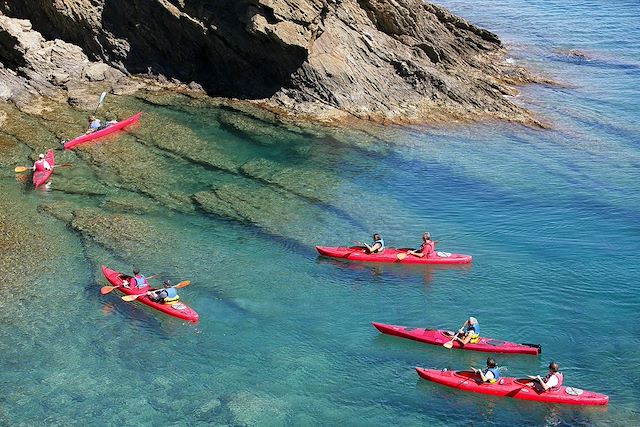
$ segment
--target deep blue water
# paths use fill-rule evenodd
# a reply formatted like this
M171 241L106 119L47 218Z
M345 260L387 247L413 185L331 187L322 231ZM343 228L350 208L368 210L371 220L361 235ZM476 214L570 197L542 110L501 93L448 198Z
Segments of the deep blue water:
M498 123L385 130L379 139L366 140L345 132L334 138L287 132L275 143L268 137L246 138L218 125L215 109L146 106L149 115L190 127L195 134L239 165L262 158L300 173L300 180L277 189L296 207L279 221L267 218L250 225L201 212L187 213L161 207L144 217L157 244L124 258L71 232L66 224L37 210L44 202L94 206L96 200L59 192L22 192L13 178L1 178L6 194L28 197L41 226L59 239L58 258L43 265L37 291L0 302L3 330L0 346L3 364L0 425L640 425L640 335L634 326L640 307L637 253L640 248L640 167L638 88L640 84L640 4L636 1L595 2L524 1L440 2L452 11L500 35L514 61L560 82L562 86L527 86L516 99L553 125L550 131ZM483 334L518 342L542 343L542 356L496 356L506 375L544 374L550 359L561 363L566 384L610 395L609 408L566 407L472 395L419 380L414 366L457 369L483 365L487 354L453 351L379 335L370 321L455 329L471 314L480 320ZM344 263L319 258L313 248L316 244L343 245L380 231L390 246L417 245L424 230L429 230L445 251L473 254L473 265L465 268L417 267ZM173 280L191 279L191 285L181 291L182 299L199 312L202 321L194 327L97 291L105 282L98 272L96 261L124 270L137 263L149 275L160 271ZM166 189L191 194L224 183L258 189L276 187L243 176L216 170L163 154L166 158ZM63 173L75 179L89 179L91 173L84 169ZM133 144L135 139L128 136L110 144ZM566 54L571 48L584 53L585 59ZM304 186L318 185L315 192L305 193ZM283 203L275 195L265 205Z

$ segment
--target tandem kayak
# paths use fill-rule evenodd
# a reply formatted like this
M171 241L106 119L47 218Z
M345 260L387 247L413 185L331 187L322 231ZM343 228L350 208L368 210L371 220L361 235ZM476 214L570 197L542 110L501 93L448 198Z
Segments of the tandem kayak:
M154 302L146 296L141 296L135 300L149 306L168 315L194 323L199 322L199 316L195 311L185 304L179 301L169 304ZM102 271L106 279L119 290L125 294L130 295L135 295L144 293L149 290L155 290L152 288L144 288L143 290L127 288L123 286L125 280L129 279L131 276L112 270L102 265Z
M544 391L539 387L530 387L525 384L532 381L526 378L522 379L503 377L495 383L482 383L478 374L467 371L445 371L415 367L417 372L421 378L450 387L466 391L503 397L510 397L518 399L551 403L579 405L608 405L609 396L576 388L563 386Z
M45 156L45 160L48 162L52 169L43 171L35 171L33 175L33 184L36 189L47 181L53 172L54 167L55 163L53 149L50 149Z
M128 126L137 122L142 114L142 112L138 112L138 113L124 120L114 124L110 125L107 127L88 134L85 134L64 143L64 149L70 149L80 144L108 135L112 133L120 130Z
M373 326L377 328L382 333L434 345L442 345L451 340L452 335L450 331L407 327L372 322ZM457 341L453 341L453 348L467 350L486 352L512 354L524 354L537 355L541 354L541 346L536 344L521 344L489 338L481 337L477 343L473 344L470 343L463 346Z
M382 253L370 254L366 253L364 248L359 246L353 247L337 247L315 246L320 255L333 258L340 258L355 261L390 263L415 264L435 265L433 264L466 264L472 262L472 256L460 254L450 254L441 252L437 252L422 258L411 255L406 256L403 260L398 259L398 254L406 255L407 249L387 248Z

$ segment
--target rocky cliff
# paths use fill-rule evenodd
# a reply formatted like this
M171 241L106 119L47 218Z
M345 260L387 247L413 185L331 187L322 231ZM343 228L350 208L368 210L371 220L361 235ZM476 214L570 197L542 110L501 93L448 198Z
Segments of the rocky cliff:
M130 75L158 76L204 88L209 95L250 100L270 109L314 119L339 120L353 117L382 121L398 122L492 117L535 124L531 116L504 96L516 93L513 85L532 80L525 71L511 66L503 60L504 51L497 36L453 15L441 7L413 0L0 0L0 55L0 99L10 99L20 107L32 102L35 93L49 97L68 97L72 103L82 97L72 95L87 82L101 81L117 92L139 87L143 83L131 81Z

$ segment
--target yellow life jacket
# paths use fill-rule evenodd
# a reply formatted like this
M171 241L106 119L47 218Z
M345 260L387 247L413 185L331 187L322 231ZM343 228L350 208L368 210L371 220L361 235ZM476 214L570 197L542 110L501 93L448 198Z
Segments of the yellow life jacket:
M179 296L175 296L177 297L170 298L168 297L163 300L164 304L172 304L178 301L179 300Z

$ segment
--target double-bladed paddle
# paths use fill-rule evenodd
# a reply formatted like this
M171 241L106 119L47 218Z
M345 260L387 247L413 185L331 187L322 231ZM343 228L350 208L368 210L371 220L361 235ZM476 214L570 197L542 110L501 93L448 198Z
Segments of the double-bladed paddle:
M98 104L96 108L93 113L93 115L95 115L99 107L103 105L104 100L107 94L106 92L102 92L101 96L100 96Z
M139 294L122 296L121 299L128 302L133 301L140 297L141 296L147 295L147 292ZM190 281L186 280L188 281L183 281L172 287L176 288L176 289L185 287L189 285ZM162 289L158 289L151 292L155 293L164 290Z
M462 332L462 330L457 331L459 332L453 334L453 336L451 340L443 344L443 347L450 349L453 347L453 343L456 339L458 335L458 334Z
M109 293L115 289L120 287L124 285L118 285L116 286L105 286L101 288L100 292L104 295ZM164 273L159 273L154 275L153 275L146 278L147 280L156 278L163 274Z
M14 168L15 173L20 173L24 172L28 170L33 170L32 167L20 166L18 166ZM59 167L69 167L73 165L74 164L69 163L65 163L63 164L58 164L51 166L52 168Z

